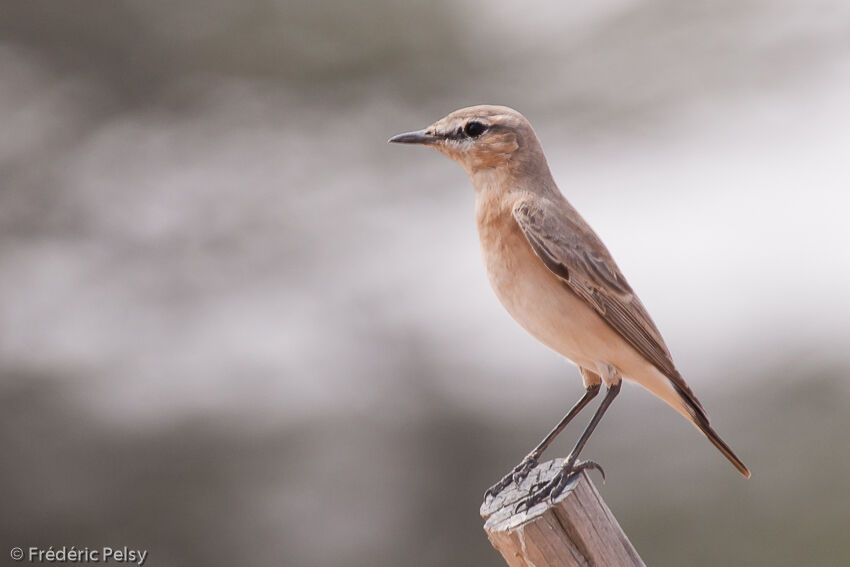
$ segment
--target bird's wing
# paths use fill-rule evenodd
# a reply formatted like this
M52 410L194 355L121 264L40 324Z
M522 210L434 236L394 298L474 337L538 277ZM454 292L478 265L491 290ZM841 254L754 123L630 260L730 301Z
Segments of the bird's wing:
M607 249L598 237L580 217L569 215L569 209L554 202L545 208L535 201L521 199L513 208L513 215L535 253L553 273L561 279L567 289L585 301L621 336L640 354L662 372L682 395L696 410L704 415L701 405L676 369L661 335L646 310L625 279Z

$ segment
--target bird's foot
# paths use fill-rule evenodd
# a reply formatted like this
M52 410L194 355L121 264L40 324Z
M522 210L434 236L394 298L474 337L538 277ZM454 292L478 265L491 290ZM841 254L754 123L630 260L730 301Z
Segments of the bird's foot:
M554 501L561 493L569 482L579 473L584 470L594 469L600 471L604 483L605 479L605 475L604 471L600 465L592 461L580 461L580 462L565 465L550 481L532 486L527 497L520 501L515 508L515 512L527 511L536 505L544 501L547 497Z
M519 485L538 464L538 459L534 454L529 454L523 460L498 482L485 491L485 499L496 496L509 485L513 482Z

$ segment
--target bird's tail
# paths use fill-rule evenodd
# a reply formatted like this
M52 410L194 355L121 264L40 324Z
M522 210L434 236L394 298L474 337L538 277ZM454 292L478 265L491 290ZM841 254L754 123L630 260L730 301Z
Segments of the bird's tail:
M750 478L751 474L749 470L733 451L720 437L714 430L709 423L707 418L704 413L696 413L693 417L692 422L733 465L744 477Z
M745 478L750 478L751 474L749 470L733 451L721 438L711 426L705 411L690 389L684 389L678 386L675 382L671 382L674 388L677 392L684 410L680 412L693 423L696 428L700 430L707 438L732 464Z
M691 422L733 465L744 477L750 478L751 474L749 470L733 451L720 437L711 426L707 414L697 399L678 374L674 380L655 369L654 374L642 376L641 385L660 398Z

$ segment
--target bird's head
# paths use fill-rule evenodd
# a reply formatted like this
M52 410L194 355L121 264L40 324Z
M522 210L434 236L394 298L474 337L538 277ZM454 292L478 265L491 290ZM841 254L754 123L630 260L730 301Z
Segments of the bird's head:
M500 106L481 105L464 108L453 112L424 129L397 135L388 140L393 143L421 144L431 146L462 165L472 177L483 170L499 169L514 170L518 168L545 167L545 159L536 136L531 126L522 114L508 107Z

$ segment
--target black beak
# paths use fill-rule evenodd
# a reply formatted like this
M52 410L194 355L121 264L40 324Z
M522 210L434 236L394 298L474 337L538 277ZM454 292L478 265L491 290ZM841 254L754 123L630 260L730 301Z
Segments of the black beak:
M389 139L387 143L421 144L428 144L436 141L440 138L433 135L424 130L415 131L399 134Z

